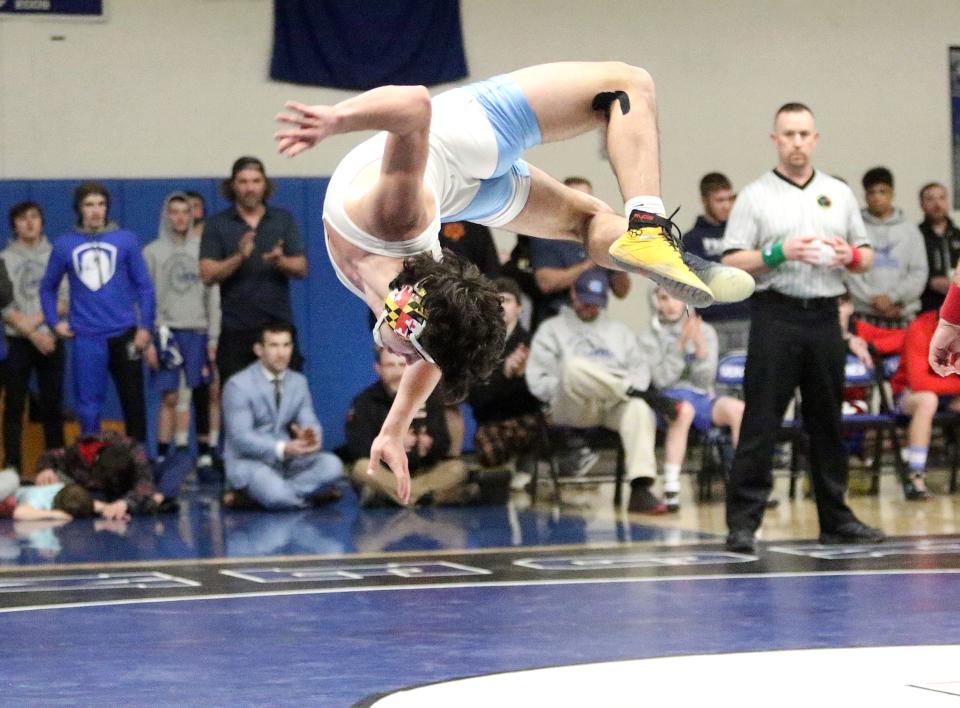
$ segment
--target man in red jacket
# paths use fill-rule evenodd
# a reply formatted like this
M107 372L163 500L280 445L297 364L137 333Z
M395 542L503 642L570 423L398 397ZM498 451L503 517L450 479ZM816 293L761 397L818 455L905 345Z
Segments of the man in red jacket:
M933 419L938 410L960 411L960 378L937 375L928 361L928 349L932 352L931 341L938 326L937 311L927 311L918 315L906 330L900 364L891 382L901 412L910 416L908 431L910 482L905 486L905 496L911 500L925 500L932 496L925 484L925 470Z

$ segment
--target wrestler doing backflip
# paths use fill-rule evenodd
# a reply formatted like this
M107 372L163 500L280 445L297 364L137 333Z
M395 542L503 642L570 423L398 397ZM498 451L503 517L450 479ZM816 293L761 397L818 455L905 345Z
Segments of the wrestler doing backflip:
M647 275L684 302L699 306L744 299L753 292L753 279L743 271L707 262L683 253L674 224L666 216L660 193L659 151L654 84L647 71L618 62L568 63L537 65L442 93L432 99L422 86L383 86L331 106L308 106L292 101L276 119L291 126L276 133L279 152L291 158L332 135L367 130L382 131L351 150L334 171L328 186L323 213L329 258L341 282L379 315L373 335L378 344L409 360L395 402L371 450L371 471L384 461L396 475L400 499L409 500L409 478L404 441L410 421L443 376L447 399L461 399L473 382L487 377L499 358L504 336L497 291L471 266L439 248L440 221L466 220L535 236L579 241L598 265ZM542 142L563 140L596 128L606 129L606 147L629 216L620 215L600 200L566 186L520 158L524 150Z

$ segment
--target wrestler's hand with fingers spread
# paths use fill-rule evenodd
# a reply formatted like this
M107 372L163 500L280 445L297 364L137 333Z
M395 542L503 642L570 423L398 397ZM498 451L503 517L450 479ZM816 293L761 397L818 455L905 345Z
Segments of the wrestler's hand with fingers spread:
M333 106L320 105L310 106L294 101L287 101L284 106L292 113L279 113L276 117L277 121L289 124L294 127L277 131L274 136L278 143L278 152L288 157L292 157L315 146L319 142L335 133L335 110Z
M410 499L410 479L404 434L398 434L382 431L374 440L371 447L370 464L367 473L371 475L378 469L381 461L389 467L397 479L397 494L402 504L408 504Z
M932 370L941 376L946 376L959 373L955 360L960 351L960 325L955 325L940 319L930 343L928 362Z

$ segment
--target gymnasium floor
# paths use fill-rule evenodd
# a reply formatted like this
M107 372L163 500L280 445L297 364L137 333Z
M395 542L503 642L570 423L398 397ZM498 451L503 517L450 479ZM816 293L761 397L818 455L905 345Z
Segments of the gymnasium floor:
M0 531L0 705L121 705L514 706L634 706L669 701L673 705L838 705L909 706L960 705L960 495L941 494L929 504L906 503L886 476L879 497L853 496L850 503L866 522L882 525L895 539L874 547L818 547L813 502L785 499L784 480L778 480L780 507L768 513L757 555L730 554L723 549L723 502L696 505L688 488L679 515L645 517L614 512L611 485L564 493L569 504L558 510L545 494L536 508L519 492L508 507L359 511L349 495L333 506L294 513L233 512L221 508L212 489L193 491L175 516L134 519L130 524L85 520L59 527L3 522ZM931 475L932 488L943 490L946 477Z

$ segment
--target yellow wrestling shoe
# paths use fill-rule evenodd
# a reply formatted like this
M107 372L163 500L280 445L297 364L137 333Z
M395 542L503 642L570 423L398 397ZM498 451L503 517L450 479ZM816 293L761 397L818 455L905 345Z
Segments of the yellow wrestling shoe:
M698 278L709 287L716 303L727 303L738 302L746 299L752 295L755 289L755 280L751 275L742 269L706 260L684 250L682 255L683 261Z
M612 261L625 270L644 275L663 287L672 296L695 307L707 307L715 301L712 291L684 262L678 227L668 218L636 209L630 213L628 231L611 245L608 252Z

